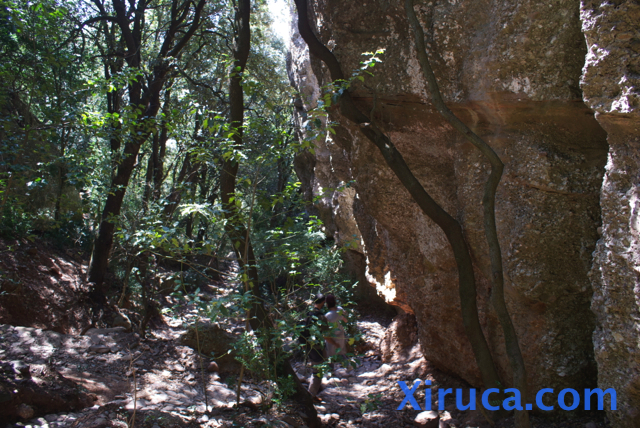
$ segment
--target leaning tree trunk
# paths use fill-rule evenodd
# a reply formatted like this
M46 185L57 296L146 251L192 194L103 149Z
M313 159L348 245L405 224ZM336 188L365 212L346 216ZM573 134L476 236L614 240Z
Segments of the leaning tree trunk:
M141 145L148 136L147 132L138 138L130 141L125 145L123 158L119 165L115 176L112 182L111 190L107 197L97 238L95 242L89 272L89 282L95 283L96 291L95 297L101 301L97 303L104 303L104 291L102 288L107 271L109 254L112 247L116 221L120 214L125 193L131 176L135 167L139 150Z
M484 215L484 228L489 248L492 276L491 274L492 285L491 300L504 333L507 354L512 368L514 385L520 392L526 404L527 394L527 377L524 362L516 333L504 299L504 282L502 256L497 233L495 214L495 201L497 188L501 179L504 167L503 163L493 149L481 138L467 127L445 104L429 61L424 41L425 35L413 9L413 0L405 0L405 6L407 15L414 32L417 56L422 69L433 104L444 118L480 151L487 159L491 166L491 172L485 184L483 199ZM527 410L520 411L516 410L515 415L516 428L528 428L530 424Z
M95 284L91 299L98 304L105 304L105 297L103 285L107 271L109 255L112 247L116 222L120 214L125 193L136 164L139 151L141 146L151 133L152 125L148 122L157 116L160 106L160 95L165 86L167 75L172 65L172 60L178 57L200 25L200 19L206 0L200 0L191 4L182 3L183 13L178 14L178 0L173 0L171 18L161 47L146 85L142 81L140 77L128 84L129 102L141 112L137 117L138 122L133 128L114 177L106 201L98 234L95 242L87 280ZM118 24L129 55L125 58L130 69L142 70L141 56L145 17L149 3L144 0L139 0L134 10L127 12L128 7L123 0L112 0L115 16L106 16L106 11L102 8L102 18L114 21ZM185 22L188 16L188 10L193 5L193 17L190 23ZM129 12L133 12L133 19L129 16Z
M459 279L459 291L463 324L481 374L485 387L490 388L499 387L500 383L493 359L479 321L476 297L477 296L474 271L469 249L460 224L434 201L411 171L400 153L390 139L363 113L356 106L348 91L344 91L337 101L342 115L359 126L362 132L380 151L385 161L424 213L442 229L452 248L458 269ZM328 68L333 81L344 81L345 78L339 63L331 51L318 40L309 24L307 0L295 0L298 11L298 27L300 34L308 45L310 53L323 61Z

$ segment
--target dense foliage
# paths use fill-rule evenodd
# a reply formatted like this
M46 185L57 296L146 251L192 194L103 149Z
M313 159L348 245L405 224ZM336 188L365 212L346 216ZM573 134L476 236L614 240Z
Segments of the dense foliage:
M181 299L198 299L199 288L217 282L228 289L218 301L202 305L203 316L215 317L249 309L255 296L261 296L278 328L260 337L246 336L238 345L244 363L253 373L273 379L275 372L260 365L259 355L295 335L296 320L305 309L305 298L316 291L331 288L347 303L350 287L340 270L340 253L324 235L321 222L307 212L293 168L295 153L309 148L309 142L298 143L293 130L293 92L286 77L284 44L271 34L265 2L254 2L251 13L251 50L246 68L241 74L244 102L243 146L234 145L235 131L230 123L228 81L234 72L233 52L237 27L235 1L120 1L1 0L0 5L0 234L6 238L48 237L60 245L81 247L96 258L102 238L110 261L104 287L95 287L108 303L140 313L143 333L149 317L158 311L159 295L171 293ZM235 258L229 225L242 224L251 238L260 283L247 288L246 271L232 269ZM220 181L222 166L232 160L239 164L235 188L233 217L221 202Z

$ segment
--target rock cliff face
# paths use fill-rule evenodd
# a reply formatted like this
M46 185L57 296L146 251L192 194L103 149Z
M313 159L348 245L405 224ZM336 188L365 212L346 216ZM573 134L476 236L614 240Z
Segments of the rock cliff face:
M609 152L601 195L602 219L602 237L597 243L591 275L594 291L591 308L596 315L596 327L593 340L598 369L598 382L601 387L613 387L617 390L618 411L608 413L615 427L637 427L640 422L640 226L640 4L636 1L597 2L584 0L581 6L581 20L588 48L581 85L587 105L596 112L596 119L608 134Z
M596 359L600 368L599 387L622 387L619 368L623 364L625 377L638 372L637 321L639 292L638 221L638 107L634 84L640 69L621 65L638 47L637 2L614 1L601 8L595 2L568 0L544 2L505 0L416 0L415 9L425 30L431 60L447 105L494 148L506 165L497 197L498 231L505 263L506 297L523 349L531 393L543 388L591 388L596 386ZM334 110L327 119L338 125L315 141L315 153L298 156L296 167L308 195L323 196L316 205L329 233L364 259L364 276L387 301L416 316L420 342L426 358L444 369L456 373L475 386L481 382L460 318L456 264L443 232L421 212L383 160L376 147ZM363 52L387 49L373 75L351 87L356 102L390 137L420 181L435 200L462 223L476 266L482 323L504 379L509 383L511 375L498 322L489 303L489 258L482 225L482 189L489 167L478 151L452 129L430 103L417 60L402 0L369 0L351 2L310 0L310 17L321 40L332 49L347 75L359 67ZM329 77L320 63L309 56L304 42L294 33L290 65L291 79L301 94L299 113L301 129ZM640 383L631 382L628 396L638 398ZM620 304L620 309L607 312L606 307ZM605 225L601 224L601 199ZM628 406L640 408L629 398ZM592 334L595 330L595 358Z

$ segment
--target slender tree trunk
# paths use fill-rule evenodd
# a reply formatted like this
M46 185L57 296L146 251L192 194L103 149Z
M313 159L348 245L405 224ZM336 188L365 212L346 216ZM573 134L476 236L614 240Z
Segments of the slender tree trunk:
M170 218L175 212L180 202L187 183L191 183L188 185L193 189L193 183L198 181L199 177L198 174L200 167L200 163L196 161L194 163L191 153L191 149L187 147L185 158L176 182L175 176L172 190L167 198L168 202L164 211L165 217ZM193 140L197 140L197 135L200 128L200 118L198 114L196 117L193 135Z
M153 187L152 200L157 201L160 197L164 174L164 161L166 153L166 145L168 138L168 133L166 123L163 122L160 132L159 139L159 143L157 160L154 166L153 177Z
M201 168L199 181L200 187L200 199L205 200L212 206L214 205L217 194L217 190L215 184L212 179L208 177L208 166L202 163ZM204 238L205 240L208 225L207 221L201 219L198 225L198 230L195 242L197 246L205 246Z
M61 205L62 199L64 195L64 187L66 184L66 168L60 165L59 169L59 173L60 177L59 178L58 189L56 197L55 209L54 214L54 219L56 223L60 221L61 211Z
M514 386L519 389L524 403L526 403L528 391L526 369L516 333L504 299L504 282L502 256L496 228L495 211L495 202L496 192L503 173L504 165L493 149L482 139L457 118L445 104L429 61L424 41L425 37L423 30L415 14L413 7L413 0L405 0L405 6L407 15L414 32L417 56L425 77L432 102L443 117L469 141L480 150L490 163L491 171L486 183L483 197L485 234L488 242L491 263L492 277L492 285L491 300L504 333L507 354L512 368ZM527 410L515 412L516 428L528 428L530 424Z
M111 166L112 164L111 173L111 179L113 180L117 172L119 160L119 154L121 147L120 133L121 127L120 121L110 125L110 140ZM121 112L121 96L118 90L107 93L107 109L110 114L119 113ZM110 76L106 66L105 78L110 80Z
M164 161L166 153L166 144L168 139L167 118L170 109L171 91L169 87L165 92L164 96L163 111L165 117L163 118L158 136L158 144L155 150L154 165L152 175L152 193L151 197L153 201L157 201L160 197L162 184L164 175Z
M424 213L436 223L443 231L452 248L458 269L459 279L459 291L463 324L474 353L485 387L490 388L499 387L500 383L493 359L479 321L476 297L477 296L474 271L469 249L460 224L434 201L411 171L400 153L390 139L363 113L355 105L348 91L344 91L338 100L340 111L347 119L359 125L362 133L377 147L388 165ZM310 53L323 61L328 66L332 81L344 81L345 77L336 58L316 37L309 23L307 4L307 0L295 0L298 11L298 20L299 32L309 47Z
M163 173L164 159L166 151L167 133L166 124L163 122L160 129L160 132L153 135L152 149L147 166L147 170L145 178L145 186L143 196L143 206L145 213L150 201L156 202L159 198L161 193L161 188L163 180Z
M227 222L226 231L230 238L242 271L248 276L247 286L256 289L259 283L256 261L248 230L243 223L235 203L235 195L236 179L239 165L233 156L223 162L220 180L220 193L221 203ZM241 74L245 69L250 49L250 22L251 4L250 0L239 0L235 18L236 35L235 40L233 68L230 72L229 87L230 115L230 121L233 132L233 143L236 150L240 149L243 145L244 99ZM291 376L296 385L297 397L305 407L308 418L305 423L312 428L321 426L311 397L298 378L289 360L285 359L282 370L285 376ZM249 317L251 327L257 334L266 335L275 328L261 299L256 298ZM269 353L269 344L265 346Z
M58 167L59 178L58 185L58 189L56 197L54 216L56 223L60 221L61 209L61 203L64 193L64 187L67 181L66 179L67 169L65 164L63 160L65 155L66 147L66 138L64 128L62 132L62 137L60 155L60 159ZM56 227L60 227L59 223Z
M149 157L147 164L147 169L145 177L145 183L142 201L143 203L143 211L145 215L147 213L148 207L153 191L154 171L158 156L159 139L157 134L154 134L152 138L152 151Z
M193 229L195 217L193 213L191 214L190 214L186 221L185 230L185 234L188 239L191 240L193 239Z
M281 156L277 161L276 165L277 171L277 175L276 194L281 194L284 190L286 184L289 178L289 173L288 173L290 166L286 159ZM284 204L281 202L277 202L274 207L272 212L272 216L269 224L272 229L278 225L281 218L281 214L284 208Z
M147 327L152 320L160 315L154 294L155 290L153 286L153 280L154 272L149 269L149 264L155 260L153 256L148 251L144 251L135 256L135 261L138 266L138 271L136 274L138 280L141 285L142 311L143 318L140 324L140 336L145 340Z
M166 218L170 218L175 212L181 201L184 183L188 182L194 179L197 169L193 164L191 160L191 154L187 152L182 166L171 191L167 198L168 202L164 210L164 214Z

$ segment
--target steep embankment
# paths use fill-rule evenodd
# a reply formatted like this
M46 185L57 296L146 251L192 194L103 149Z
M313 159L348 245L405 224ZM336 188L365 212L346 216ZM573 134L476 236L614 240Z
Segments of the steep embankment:
M26 239L16 240L0 239L0 324L45 328L61 333L79 333L90 325L91 321L87 301L88 286L83 282L84 268L81 254L76 248L64 251L38 239L31 241Z
M597 263L605 263L609 215L623 215L622 223L635 227L633 206L619 214L620 198L604 187L605 224L602 230L600 199L609 141L615 151L614 132L621 132L619 147L631 152L619 165L626 175L627 190L636 188L638 159L630 143L635 118L594 118L593 103L585 104L580 84L587 53L582 25L597 40L599 23L591 30L577 0L563 0L546 3L486 0L470 2L418 2L415 8L425 30L431 59L446 102L455 113L494 148L506 165L497 197L497 225L505 262L506 296L522 345L531 390L596 387L597 379L592 336L597 320L590 308L594 290L589 276L600 231L605 237L598 247ZM350 246L350 258L361 270L361 278L374 286L388 301L417 316L421 346L427 359L478 386L480 378L461 322L455 261L441 230L418 209L372 144L334 110L328 119L339 123L335 135L329 133L316 141L315 155L303 154L297 160L297 171L309 196L324 194L315 206L337 241ZM489 304L489 262L482 224L481 192L488 169L480 153L450 127L431 105L416 57L402 1L343 2L320 0L310 5L311 18L322 41L333 50L347 75L360 64L362 53L385 47L384 62L375 67L375 76L353 86L355 101L392 139L419 180L436 201L463 224L476 267L482 323L504 379L511 377L498 322ZM638 284L634 244L629 239L613 252L627 251L624 270L627 280L624 294L608 293L609 302L593 303L597 314L604 305L617 305L626 295L625 312L617 319L627 324L629 336L620 341L619 360L606 362L600 355L600 387L623 386L612 374L617 364L627 364L634 373L634 357L622 345L634 343L632 284ZM309 57L304 41L294 34L289 73L302 94L298 111L301 124L329 77L318 60ZM583 88L603 86L605 100L616 91L597 79L613 83L630 73L602 74L596 61L589 62ZM608 39L631 45L637 34L612 22ZM599 315L597 337L616 335L606 323L614 315ZM600 268L611 279L617 273ZM348 189L327 192L349 183Z

